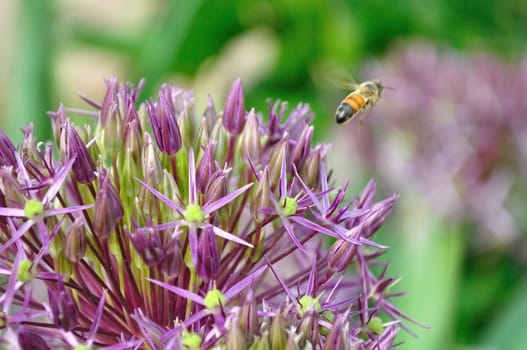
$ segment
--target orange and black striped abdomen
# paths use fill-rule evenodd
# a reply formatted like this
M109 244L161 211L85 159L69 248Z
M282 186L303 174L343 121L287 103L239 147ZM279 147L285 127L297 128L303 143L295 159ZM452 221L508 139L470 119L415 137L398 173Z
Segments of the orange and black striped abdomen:
M348 95L341 103L337 109L336 114L336 122L340 124L344 123L352 119L364 105L366 101L364 97L357 93L353 92Z

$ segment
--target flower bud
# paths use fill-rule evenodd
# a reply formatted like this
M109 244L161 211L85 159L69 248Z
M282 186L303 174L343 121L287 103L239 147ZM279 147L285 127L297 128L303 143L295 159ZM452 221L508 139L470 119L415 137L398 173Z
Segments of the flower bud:
M227 193L227 186L225 182L225 176L222 171L217 171L212 174L211 178L208 182L207 188L205 189L205 193L204 197L207 198L207 202L213 202L217 200L223 196ZM219 214L219 213L228 215L230 207L228 206L223 206L216 211L215 215Z
M204 193L207 185L208 185L212 175L217 169L213 155L215 143L211 142L205 149L201 157L198 162L196 173L196 184L198 192Z
M305 313L300 324L299 331L302 335L303 339L309 340L310 343L315 344L319 344L320 333L319 316L318 312L314 311L310 311L307 313ZM317 307L320 308L320 305Z
M78 263L84 256L86 251L87 241L84 222L81 217L76 217L73 223L67 231L65 235L64 246L64 256L72 262Z
M50 116L52 123L52 131L54 138L55 142L59 145L60 141L61 130L63 126L67 119L64 112L64 107L62 103L61 103L58 108L57 112L48 112L49 117Z
M247 121L244 129L241 135L241 144L242 150L241 150L243 159L248 163L248 158L255 163L259 163L261 158L262 152L261 142L262 142L261 136L259 130L259 126L258 119L255 112L254 108L252 108L249 113L247 117Z
M57 284L57 291L49 291L49 300L53 318L53 321L56 327L69 331L73 330L76 326L79 315L76 303L71 294L66 291L63 281L59 280Z
M356 209L365 209L369 208L374 204L376 185L375 180L371 179L362 191L355 206Z
M245 109L244 98L243 85L240 78L237 78L233 84L228 94L223 113L223 124L226 130L233 134L239 134L243 129L246 121L245 116Z
M214 104L212 97L208 94L208 102L204 112L203 113L203 118L205 119L207 127L207 131L211 134L212 130L218 119L218 117Z
M94 234L103 238L107 238L113 231L116 225L123 216L123 208L116 190L111 182L110 177L106 171L103 171L99 176L99 189L95 200L94 227Z
M224 164L227 157L228 149L228 135L227 131L222 122L222 118L219 118L212 130L211 134L210 139L216 142L214 157L219 164Z
M160 150L167 155L173 155L182 147L182 140L180 130L178 125L173 107L164 95L160 93L158 102L154 104L151 100L146 103L147 111L149 115L156 142Z
M233 350L244 350L248 349L248 345L246 339L246 334L242 331L238 322L236 319L233 319L228 328L226 336L227 341L226 344L226 349Z
M155 186L161 181L163 170L160 160L156 151L154 148L150 134L146 133L144 135L144 140L141 153L141 162L143 174L144 178L151 184Z
M161 264L165 257L164 249L163 249L159 235L152 229L145 228L138 230L133 234L129 235L131 241L137 252L141 257L147 266L157 266Z
M242 305L240 315L240 326L244 334L251 338L258 333L258 326L259 328L258 319L258 309L253 290L249 289L246 296L245 301Z
M142 132L139 120L138 121L137 113L131 105L129 114L135 114L135 117L127 117L131 119L125 122L124 127L123 134L124 144L126 152L130 153L135 163L140 164L142 145Z
M205 147L211 143L210 134L205 117L201 118L201 122L197 132L196 138L197 142L197 146L199 146L198 154L197 155L197 159L200 159L202 148Z
M0 166L10 166L17 167L17 162L15 158L15 153L17 152L15 147L9 138L1 128L0 131Z
M184 262L180 246L178 240L173 240L167 249L166 248L165 257L162 262L161 266L161 270L165 276L169 279L177 278L184 265Z
M311 146L313 131L313 126L306 126L303 130L296 144L293 148L291 158L298 170L301 171L305 163L307 157L311 152Z
M182 90L179 91L182 92L176 96L180 98L181 108L176 108L176 115L180 131L182 136L181 136L186 148L193 147L194 142L197 128L196 123L194 112L194 99L193 95L189 92L185 92Z
M287 158L289 137L288 137L287 132L280 141L275 145L269 161L270 174L270 187L274 190L280 180L281 174L282 163L286 162L287 165Z
M362 237L368 238L372 236L379 229L386 219L392 210L395 203L398 197L397 195L393 195L393 196L375 204L365 218L360 222L363 227Z
M355 256L357 249L357 245L341 239L339 239L332 245L327 255L327 262L330 269L335 272L343 271L344 269L348 267L352 260ZM353 238L359 238L362 230L362 226L357 226L350 229L349 236Z
M62 131L60 141L60 148L62 161L65 163L74 156L75 160L72 166L72 172L77 182L84 184L92 182L96 177L95 170L96 170L94 162L85 145L70 121L67 120Z
M344 326L342 320L337 320L331 329L331 330L325 341L324 350L348 350L355 349L349 338L349 325L346 323Z
M200 234L199 240L197 272L200 277L205 280L212 280L216 279L218 273L220 262L220 254L215 234L214 234L212 226L208 225Z
M106 122L100 125L101 134L102 146L99 144L104 152L112 157L118 154L122 146L123 135L122 126L122 118L121 113L119 109L118 101L116 100L111 102L109 106L108 106Z
M318 189L321 183L321 179L320 168L322 163L321 149L318 145L306 158L305 162L300 172L301 177L308 187L314 189Z
M20 349L24 350L28 349L41 350L51 350L47 344L42 337L30 331L25 329L18 330L18 341Z
M270 344L272 349L284 349L286 345L287 341L287 336L283 318L282 317L282 310L279 309L276 314L273 318L271 322L269 333L270 340Z
M263 222L267 215L259 210L265 208L270 208L270 198L269 175L269 171L267 166L266 166L260 179L257 186L255 188L254 198L250 203L250 208L252 216L257 222Z
M107 83L107 88L105 96L101 105L100 112L100 117L99 119L101 127L105 129L107 121L112 112L113 106L118 104L117 95L117 88L118 86L116 77L112 77Z

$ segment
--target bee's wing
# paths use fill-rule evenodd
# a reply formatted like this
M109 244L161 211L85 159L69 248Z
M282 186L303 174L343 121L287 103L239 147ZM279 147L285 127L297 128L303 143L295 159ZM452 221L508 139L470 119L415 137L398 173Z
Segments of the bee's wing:
M354 91L358 88L360 84L356 80L350 72L342 67L335 64L327 63L323 63L318 65L315 69L311 71L312 78L315 83L319 85L329 87L335 87L339 89L344 89Z

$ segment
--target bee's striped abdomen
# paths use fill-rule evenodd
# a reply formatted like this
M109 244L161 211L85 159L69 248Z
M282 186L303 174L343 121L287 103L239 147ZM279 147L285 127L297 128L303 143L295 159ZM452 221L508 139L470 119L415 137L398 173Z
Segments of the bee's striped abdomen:
M340 124L344 123L352 119L363 106L365 103L365 99L360 94L353 92L346 97L341 103L337 109L336 114L336 122Z

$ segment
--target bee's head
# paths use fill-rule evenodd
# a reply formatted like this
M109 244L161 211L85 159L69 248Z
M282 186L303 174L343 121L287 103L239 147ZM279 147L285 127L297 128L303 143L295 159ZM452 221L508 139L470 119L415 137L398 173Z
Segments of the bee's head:
M384 89L384 87L379 80L371 80L373 81L368 81L361 84L361 90L363 94L372 99L375 101L379 99Z

